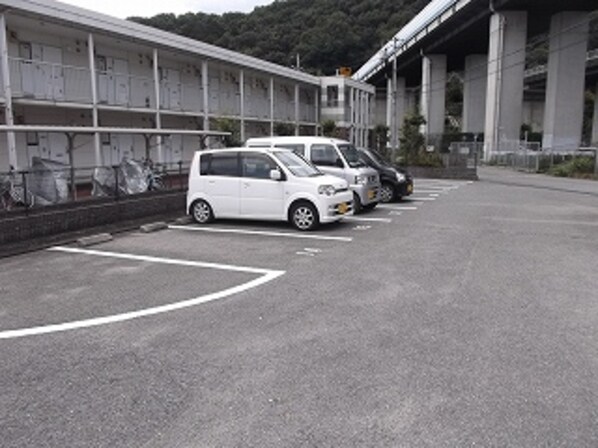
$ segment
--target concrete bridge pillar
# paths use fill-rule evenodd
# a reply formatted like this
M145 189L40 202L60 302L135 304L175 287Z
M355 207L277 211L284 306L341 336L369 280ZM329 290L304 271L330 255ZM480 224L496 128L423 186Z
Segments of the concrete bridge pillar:
M396 91L394 94L394 108L392 101L389 109L390 113L388 124L391 132L396 134L396 137L390 139L392 143L396 142L396 146L398 146L400 131L404 120L406 108L406 82L405 78L397 78Z
M416 89L411 88L406 90L405 95L405 115L417 113L418 109L418 94ZM399 127L403 127L403 122L401 122Z
M446 80L447 82L447 62L446 55L427 55L423 57L422 66L422 85L420 109L426 123L423 127L423 131L425 135L441 134L444 132L445 110Z
M568 12L556 13L551 19L548 69L544 121L543 147L558 150L572 151L578 149L581 143L584 103L585 68L589 33L589 14L585 12Z
M522 122L524 77L527 33L527 11L508 11L493 14L490 21L490 32L485 123L485 157L488 161L494 152L504 149L511 149L519 137Z
M465 58L464 86L463 95L463 112L462 131L472 133L483 133L485 124L485 113L488 70L487 66L488 62L488 55L470 55Z
M594 111L593 116L592 139L592 145L598 145L598 84L596 85L595 94Z

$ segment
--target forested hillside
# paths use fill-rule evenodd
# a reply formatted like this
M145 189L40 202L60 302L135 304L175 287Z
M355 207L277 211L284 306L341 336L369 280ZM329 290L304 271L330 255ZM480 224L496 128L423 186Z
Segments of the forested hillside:
M134 21L287 66L294 65L298 53L302 69L315 74L329 75L334 73L335 67L348 66L356 70L404 25L427 4L430 0L277 0L270 5L256 8L251 14L228 13L221 16L201 13L189 13L182 15L162 14L149 18L134 17L129 19Z

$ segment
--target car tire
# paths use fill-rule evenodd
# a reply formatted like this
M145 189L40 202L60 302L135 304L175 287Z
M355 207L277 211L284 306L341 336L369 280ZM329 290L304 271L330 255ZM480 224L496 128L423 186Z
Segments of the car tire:
M392 202L396 200L396 191L392 184L385 182L381 184L380 195L380 201L383 203L387 203Z
M354 214L358 214L359 213L363 210L363 206L359 196L358 194L354 192L353 195L353 210Z
M363 205L363 209L370 211L374 209L375 209L378 204L378 202L374 202L376 203L371 203L364 206Z
M309 202L303 201L293 205L291 209L289 217L292 225L299 230L304 231L313 230L319 226L319 215L315 206Z
M201 199L194 202L191 207L191 214L194 220L199 224L205 224L211 222L214 218L213 212L211 207L207 201Z

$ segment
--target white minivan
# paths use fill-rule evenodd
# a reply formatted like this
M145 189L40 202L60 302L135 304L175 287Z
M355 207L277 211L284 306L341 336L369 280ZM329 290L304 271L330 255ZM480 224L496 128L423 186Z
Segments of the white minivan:
M253 148L229 148L225 149L197 151L191 164L187 197L187 212L200 224L209 222L216 218L243 218L261 220L287 220L299 230L312 230L322 223L328 223L340 220L345 215L353 211L353 197L348 184L345 180L325 174L297 154L285 149Z
M380 181L378 172L364 163L361 159L357 150L354 145L347 141L328 137L306 136L283 136L277 137L249 138L244 145L250 147L265 147L290 149L310 161L325 173L340 177L346 180L354 194L354 210L357 214L363 208L370 209L375 207L380 200Z

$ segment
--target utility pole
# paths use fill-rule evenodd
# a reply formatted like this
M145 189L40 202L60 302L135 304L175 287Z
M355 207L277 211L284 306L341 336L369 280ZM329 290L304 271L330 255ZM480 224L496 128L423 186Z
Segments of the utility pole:
M398 144L397 107L397 68L396 45L396 36L393 40L392 65L392 88L391 102L392 106L391 115L391 155L393 164L396 159L396 153Z

